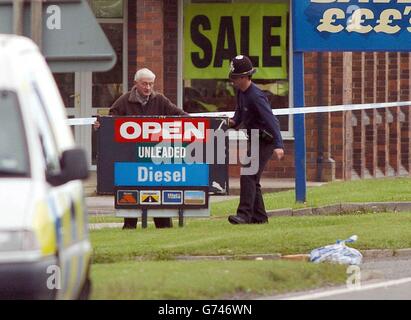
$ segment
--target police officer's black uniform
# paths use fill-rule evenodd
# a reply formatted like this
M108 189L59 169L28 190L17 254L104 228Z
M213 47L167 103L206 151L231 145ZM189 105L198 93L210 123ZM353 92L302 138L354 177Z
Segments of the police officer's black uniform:
M252 81L251 84L245 91L238 90L237 95L237 106L234 117L232 119L234 123L232 126L236 127L242 123L248 133L249 138L248 147L250 152L250 137L251 129L259 129L259 162L258 173L251 175L241 175L240 182L240 202L237 211L237 215L229 216L228 221L233 224L256 223L265 223L269 221L265 210L260 183L260 178L265 166L272 156L274 149L284 149L283 143L280 131L279 121L272 112L271 107L266 96ZM251 76L255 71L249 58L241 55L234 58L231 63L231 67L230 78L246 76Z

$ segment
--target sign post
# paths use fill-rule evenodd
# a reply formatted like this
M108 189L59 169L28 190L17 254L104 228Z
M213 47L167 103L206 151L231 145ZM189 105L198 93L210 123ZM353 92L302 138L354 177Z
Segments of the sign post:
M305 114L296 114L293 116L294 124L295 146L294 144L295 154L294 160L295 166L295 192L296 202L303 203L306 201L306 150L305 127ZM304 92L305 94L304 85L304 54L295 50L295 40L293 36L293 93L294 107L304 107L305 103ZM297 26L298 17L295 8L295 1L292 1L291 5L293 26L292 24L292 32L294 37Z
M296 202L303 203L306 201L306 150L305 127L305 114L295 114L294 117L295 150L295 186ZM294 80L293 85L294 107L304 107L304 57L302 52L293 52L293 76Z

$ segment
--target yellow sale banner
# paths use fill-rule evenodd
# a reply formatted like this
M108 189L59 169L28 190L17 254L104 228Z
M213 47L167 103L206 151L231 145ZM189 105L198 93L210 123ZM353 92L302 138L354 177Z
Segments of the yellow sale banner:
M184 79L224 79L228 78L230 60L237 55L241 54L249 56L257 72L253 77L257 79L287 79L287 28L288 4L250 3L241 3L237 4L190 4L185 6L184 11Z

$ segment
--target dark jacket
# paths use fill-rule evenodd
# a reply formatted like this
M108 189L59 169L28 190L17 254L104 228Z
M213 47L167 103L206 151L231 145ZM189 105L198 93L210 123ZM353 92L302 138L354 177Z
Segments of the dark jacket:
M160 93L153 92L150 96L147 104L143 106L140 102L129 102L130 92L124 94L114 102L112 106L109 111L109 115L117 115L121 116L134 115L153 115L151 116L160 115L172 116L175 115L189 115L181 109L174 105L170 100Z
M242 122L247 130L256 129L268 131L274 138L274 144L275 148L284 148L283 141L281 135L279 122L276 116L272 112L271 107L265 94L252 82L250 86L245 92L239 90L237 93L237 107L233 119L237 127Z

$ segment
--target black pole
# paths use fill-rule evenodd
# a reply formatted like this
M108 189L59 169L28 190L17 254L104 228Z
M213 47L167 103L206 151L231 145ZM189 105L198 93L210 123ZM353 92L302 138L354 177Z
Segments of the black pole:
M142 228L145 229L147 228L147 217L148 213L147 211L149 210L145 209L142 209Z
M181 207L178 211L179 215L179 227L183 227L184 225L184 211Z

